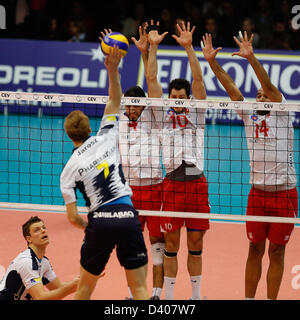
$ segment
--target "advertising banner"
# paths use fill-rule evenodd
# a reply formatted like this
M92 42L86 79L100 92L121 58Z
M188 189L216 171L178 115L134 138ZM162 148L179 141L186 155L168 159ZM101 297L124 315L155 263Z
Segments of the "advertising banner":
M94 95L108 95L108 81L106 69L104 63L105 58L101 51L99 43L72 43L66 42L0 39L1 52L0 63L0 91L12 91L41 92L49 94L49 103L41 103L35 102L31 105L27 102L17 104L2 97L0 111L3 111L3 104L9 104L9 111L15 111L27 113L35 113L42 106L44 115L45 113L66 115L72 106L65 107L63 103L51 102L51 93L56 93ZM272 82L282 93L288 102L298 104L300 100L300 57L299 52L281 51L268 51L256 50L256 55L270 76ZM247 60L236 56L232 57L232 53L235 49L225 49L218 53L217 59L225 71L229 73L244 96L249 101L254 100L258 89L260 85L253 70ZM171 46L161 46L158 51L158 77L166 97L169 82L178 76L191 81L192 77L186 53L181 47ZM142 60L139 52L134 45L131 45L128 53L121 63L120 68L122 90L126 91L130 86L139 85L147 91ZM227 101L228 97L224 89L214 75L208 64L204 59L200 48L195 48L201 67L207 92L207 99ZM240 119L234 111L210 110L207 113L207 121L215 123L240 123ZM300 126L300 120L299 113L292 113L294 126ZM91 115L96 115L92 104L87 111ZM103 106L97 115L102 116Z

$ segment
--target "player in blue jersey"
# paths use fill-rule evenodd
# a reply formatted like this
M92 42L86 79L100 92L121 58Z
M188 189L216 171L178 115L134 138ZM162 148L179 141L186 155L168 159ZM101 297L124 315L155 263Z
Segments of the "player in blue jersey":
M65 131L73 143L75 148L61 175L61 189L66 205L68 219L74 226L85 229L85 239L81 249L81 262L80 281L74 298L80 300L90 298L99 277L103 271L115 246L120 264L125 268L127 281L134 299L149 299L146 282L148 258L141 227L138 217L138 213L134 208L131 201L132 192L123 174L118 146L120 102L122 93L118 68L121 57L118 47L115 47L105 59L109 82L109 99L106 105L100 128L96 136L90 136L91 131L88 117L82 112L77 110L70 113L65 120ZM78 215L76 197L76 188L82 193L88 208L88 223Z

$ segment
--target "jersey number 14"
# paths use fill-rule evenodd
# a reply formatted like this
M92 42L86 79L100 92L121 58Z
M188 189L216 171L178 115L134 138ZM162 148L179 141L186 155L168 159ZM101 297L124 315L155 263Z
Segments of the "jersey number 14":
M267 127L265 119L264 121L263 119L260 126L260 128L258 124L256 124L256 138L259 138L259 133L264 133L264 137L268 137L268 132L269 128Z

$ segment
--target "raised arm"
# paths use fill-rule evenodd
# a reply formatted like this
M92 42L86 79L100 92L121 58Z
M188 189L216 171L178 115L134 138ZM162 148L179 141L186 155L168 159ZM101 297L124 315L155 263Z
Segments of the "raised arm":
M230 76L220 65L217 61L216 58L217 53L223 48L219 47L216 49L213 48L211 34L206 34L202 38L201 45L204 57L209 64L212 70L225 89L228 95L232 101L243 101L244 98L238 87L236 85L233 80Z
M145 75L147 74L148 60L149 51L148 53L149 48L148 35L146 31L146 29L148 25L147 21L144 25L140 26L139 27L139 39L138 41L135 37L131 37L131 39L137 48L141 53L142 58L144 66L144 69Z
M164 38L169 32L164 32L163 34L159 35L158 31L159 21L155 26L152 19L150 25L148 36L148 40L150 45L149 51L148 62L147 72L146 76L148 89L148 97L160 98L162 96L163 92L162 88L157 78L158 71L157 64L157 50L159 45Z
M104 111L104 115L109 114L119 114L120 110L120 105L122 93L120 82L120 77L118 68L121 58L122 57L118 47L114 45L114 49L110 49L110 54L106 56L105 61L105 65L107 69L108 73L109 83L109 99L107 103Z
M191 30L190 27L190 22L187 22L187 26L183 22L181 26L178 23L176 26L180 36L174 35L171 36L186 50L188 56L189 62L191 68L193 80L192 83L192 93L195 98L202 100L206 99L206 92L201 69L200 64L193 47L192 42L193 33L195 29L195 25Z
M252 34L249 40L245 30L244 36L240 30L239 34L241 41L239 41L234 35L234 39L241 50L232 54L232 56L237 55L247 59L252 67L255 73L263 88L264 92L269 99L274 102L282 102L282 95L280 91L272 84L270 79L266 71L261 64L254 55L252 43L254 35Z

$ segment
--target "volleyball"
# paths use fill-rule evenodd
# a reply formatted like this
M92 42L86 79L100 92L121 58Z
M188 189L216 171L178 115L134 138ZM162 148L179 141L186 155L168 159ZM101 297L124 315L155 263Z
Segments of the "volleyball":
M101 42L101 49L104 55L108 55L109 53L109 48L113 48L115 44L116 45L119 47L119 48L123 57L127 54L128 49L129 45L128 39L122 34L118 32L112 32L104 36Z

